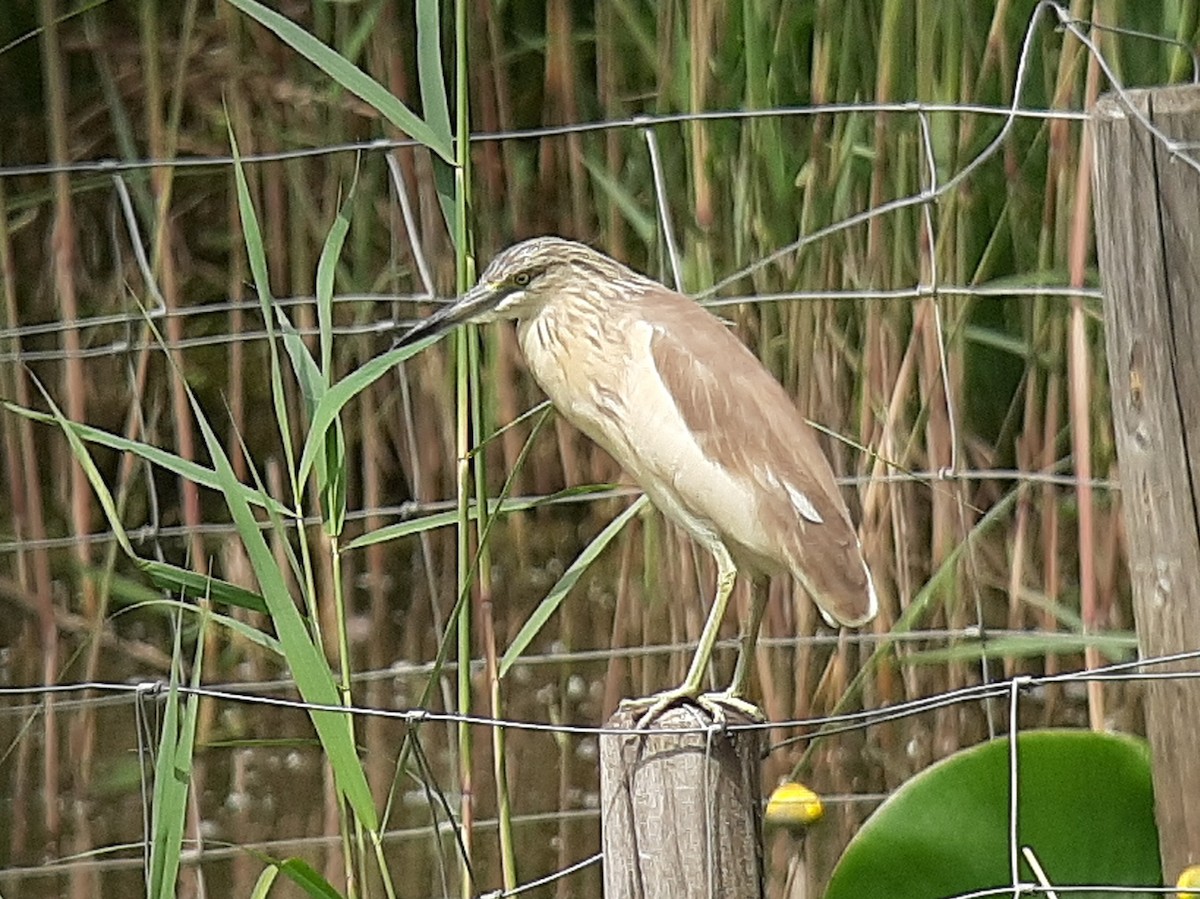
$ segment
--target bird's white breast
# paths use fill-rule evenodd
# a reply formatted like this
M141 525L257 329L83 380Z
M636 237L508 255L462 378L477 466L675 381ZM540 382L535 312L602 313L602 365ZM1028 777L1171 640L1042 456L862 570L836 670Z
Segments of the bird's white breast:
M635 316L615 316L602 321L593 312L559 301L523 321L518 326L519 341L532 374L563 416L604 448L644 488L659 509L709 548L725 533L734 533L751 549L766 539L751 491L744 481L705 455L658 371L652 351L653 326Z

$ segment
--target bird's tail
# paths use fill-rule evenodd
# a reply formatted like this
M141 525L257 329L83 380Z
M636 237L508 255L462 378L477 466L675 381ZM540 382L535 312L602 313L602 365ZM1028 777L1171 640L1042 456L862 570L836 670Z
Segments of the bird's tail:
M797 577L813 599L825 621L832 627L859 627L871 621L877 614L879 605L878 596L872 577L860 552L855 559L845 566L827 566L819 580L810 573L798 573ZM854 562L861 566L861 570L855 570Z

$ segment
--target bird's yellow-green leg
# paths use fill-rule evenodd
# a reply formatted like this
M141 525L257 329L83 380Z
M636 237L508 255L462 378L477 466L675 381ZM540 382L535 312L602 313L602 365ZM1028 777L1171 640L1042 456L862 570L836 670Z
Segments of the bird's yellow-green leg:
M625 708L649 707L638 723L639 728L644 727L671 706L684 700L696 701L716 717L723 718L723 710L718 706L729 703L719 703L715 706L705 697L701 697L701 684L715 645L737 574L737 569L729 552L723 544L716 543L712 549L717 565L717 586L715 598L687 675L680 686L643 699L627 700L621 704Z
M755 705L744 699L744 695L755 653L758 635L765 609L768 596L765 590L755 589L756 585L752 584L750 619L741 639L741 644L732 680L728 689L722 692L710 694L700 697L698 701L705 707L711 704L735 709L752 718L760 720L763 716L761 710Z

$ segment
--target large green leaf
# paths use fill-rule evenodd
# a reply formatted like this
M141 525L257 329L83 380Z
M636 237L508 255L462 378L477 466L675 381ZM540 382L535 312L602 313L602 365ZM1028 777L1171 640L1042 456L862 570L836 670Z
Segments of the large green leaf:
M933 899L1011 885L1009 822L1009 739L1005 737L956 753L912 778L872 815L847 847L831 878L825 899ZM1018 738L1018 846L1031 848L1052 886L1086 885L1159 886L1162 880L1148 753L1144 741L1128 737L1065 729L1023 732ZM1072 892L1070 896L1136 896L1133 892ZM1021 880L1034 883L1035 875L1022 859Z

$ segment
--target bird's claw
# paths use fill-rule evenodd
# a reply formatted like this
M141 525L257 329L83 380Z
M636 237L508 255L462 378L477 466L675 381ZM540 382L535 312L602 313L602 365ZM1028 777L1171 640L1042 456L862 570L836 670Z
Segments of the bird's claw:
M621 710L633 712L645 709L644 713L640 716L635 726L637 730L647 729L650 724L673 706L687 702L694 702L697 698L696 692L685 687L679 687L674 689L635 699L623 699L620 704Z
M706 712L719 727L727 725L727 713L732 711L757 722L765 721L765 716L757 706L729 691L702 693L684 686L642 698L621 700L620 709L627 711L647 710L639 717L635 729L643 730L670 708L687 703L691 703Z
M713 719L725 725L725 713L731 711L745 717L756 723L765 722L765 716L761 709L753 703L729 691L702 694L697 699L698 704L712 715Z

